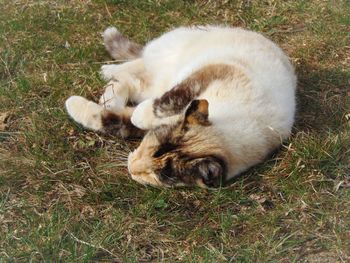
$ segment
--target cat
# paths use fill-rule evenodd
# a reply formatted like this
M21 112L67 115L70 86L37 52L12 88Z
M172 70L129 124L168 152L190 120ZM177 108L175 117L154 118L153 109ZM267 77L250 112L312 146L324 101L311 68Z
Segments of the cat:
M131 178L142 184L164 187L196 185L202 187L216 187L261 162L290 135L295 113L295 104L296 76L290 60L279 47L261 34L240 28L210 26L181 27L168 32L153 40L143 47L126 38L114 27L107 28L103 34L105 47L114 59L128 59L125 63L102 66L101 75L109 82L99 102L95 103L79 96L72 96L65 103L68 113L75 121L92 130L113 134L123 138L144 137L137 149L128 155L128 168Z

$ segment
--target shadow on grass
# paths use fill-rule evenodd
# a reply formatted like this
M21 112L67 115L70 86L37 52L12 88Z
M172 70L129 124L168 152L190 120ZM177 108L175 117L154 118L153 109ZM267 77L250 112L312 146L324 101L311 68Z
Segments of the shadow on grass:
M316 132L318 133L336 129L339 130L344 126L344 114L349 106L350 101L349 99L348 88L350 76L350 73L339 69L320 69L314 68L310 65L304 64L297 67L298 82L297 99L297 111L294 129L294 133L299 131L310 132Z

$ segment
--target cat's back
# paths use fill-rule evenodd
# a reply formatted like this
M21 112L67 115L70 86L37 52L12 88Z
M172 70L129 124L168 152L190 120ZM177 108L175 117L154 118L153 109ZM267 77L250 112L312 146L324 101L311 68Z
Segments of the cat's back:
M237 27L211 26L193 26L191 27L180 27L165 33L159 37L149 42L146 46L144 55L148 56L151 55L156 55L161 57L172 54L177 54L177 56L185 51L197 53L200 53L200 51L209 47L213 48L218 47L234 47L237 51L237 47L248 48L257 46L269 48L274 48L275 46L273 43L258 33Z
M207 64L220 63L239 63L248 68L258 77L263 77L272 67L278 71L283 71L282 74L289 73L290 77L294 75L293 68L281 49L270 40L258 33L240 28L236 28L217 26L195 26L193 27L181 27L166 33L158 38L153 40L146 45L143 55L144 57L146 68L155 75L161 75L163 79L170 81L167 85L171 85L182 80L194 71ZM291 77L290 81L293 81Z

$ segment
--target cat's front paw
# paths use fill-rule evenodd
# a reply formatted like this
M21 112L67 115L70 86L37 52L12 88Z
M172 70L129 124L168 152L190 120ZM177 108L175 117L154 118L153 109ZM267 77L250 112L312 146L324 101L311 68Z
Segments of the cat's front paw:
M107 81L112 80L110 79L115 79L117 74L119 71L119 66L114 64L109 64L111 65L103 65L101 68L100 74L103 79Z
M154 113L154 99L147 99L138 105L134 111L131 117L131 121L133 125L134 125L140 129L145 130L149 130L154 129L162 125L170 125L177 122L181 117L181 115L175 115L167 117L157 117Z
M139 129L146 130L152 129L157 119L153 112L153 104L154 100L152 99L148 99L139 104L135 109L131 117L131 120L132 124L139 128Z

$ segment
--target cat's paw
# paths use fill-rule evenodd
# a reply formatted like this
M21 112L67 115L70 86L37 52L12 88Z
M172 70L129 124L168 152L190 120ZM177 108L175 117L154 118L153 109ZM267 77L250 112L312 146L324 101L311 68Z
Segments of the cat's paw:
M102 130L103 126L101 118L101 115L104 109L101 105L99 105L80 96L72 96L66 100L65 105L68 113L74 121L78 122L85 127L89 129L96 130Z
M111 80L112 79L116 79L116 77L119 71L120 66L113 64L109 64L111 65L103 65L101 68L100 74L103 79L107 81Z
M138 105L135 109L131 117L131 120L132 124L140 129L145 130L150 130L158 127L162 125L170 125L177 122L181 117L180 115L175 115L167 117L162 118L158 117L154 114L153 103L154 105L154 99L147 99Z
M131 117L131 120L132 124L139 128L139 129L146 130L152 129L157 119L153 112L153 104L154 100L152 99L148 99L139 104L135 109Z
M99 104L103 106L106 110L116 111L116 112L120 111L124 109L126 105L128 95L127 92L127 88L123 86L120 82L112 81L110 81L106 86L105 90L101 97L100 96Z

